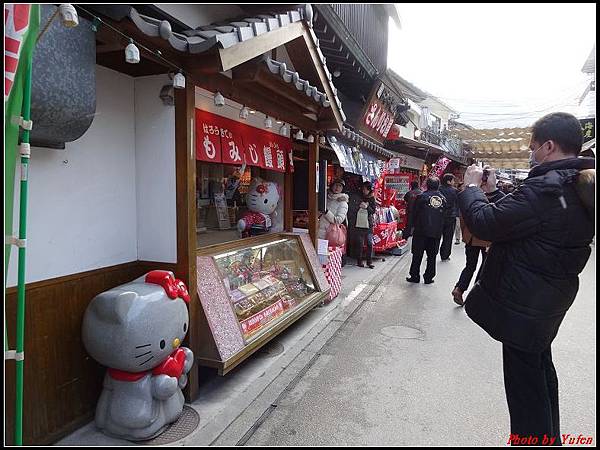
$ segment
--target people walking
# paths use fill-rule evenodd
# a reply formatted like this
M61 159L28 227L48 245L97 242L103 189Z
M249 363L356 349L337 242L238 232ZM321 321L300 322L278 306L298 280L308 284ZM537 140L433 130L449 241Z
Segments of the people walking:
M433 283L436 272L436 257L438 252L444 224L444 210L446 206L446 200L439 190L439 179L436 177L431 177L426 180L427 190L416 198L414 209L414 233L412 241L412 261L409 272L410 276L406 278L408 282L420 283L420 268L424 252L427 254L427 265L424 274L424 283L429 284Z
M459 245L461 241L461 224L460 217L457 216L456 221L454 237L455 235L455 245ZM459 183L457 187L457 191L460 192L463 188L463 182ZM458 207L458 202L457 204L457 209Z
M470 232L460 214L459 219L462 234L462 238L465 245L466 266L461 273L459 279L452 292L453 301L460 306L464 305L463 293L467 291L473 276L477 268L479 257L480 254L482 262L481 267L483 267L488 248L492 243L479 239ZM489 202L493 203L501 199L505 195L497 188L492 192L486 192L486 196ZM482 190L487 191L487 184L483 183ZM475 279L479 279L479 275Z
M579 286L579 277L591 254L590 244L595 234L594 198L595 192L595 160L591 158L578 158L583 140L581 125L575 117L566 113L552 113L540 119L532 126L530 148L530 172L526 180L510 194L495 203L490 203L481 189L483 170L474 165L467 169L464 179L466 187L458 196L460 209L468 229L479 238L492 242L479 279L466 298L465 308L469 317L503 345L504 384L510 416L511 435L532 436L542 442L543 437L560 439L558 380L552 359L551 346L567 311L575 299ZM496 184L492 170L486 184L490 187Z
M351 196L349 206L348 219L350 239L352 240L352 247L356 253L357 263L358 267L364 267L363 260L365 259L364 252L365 244L367 248L366 261L369 268L373 269L374 267L372 259L373 255L373 232L374 216L376 209L376 204L371 183L367 181L362 184L361 193L356 193Z
M444 174L442 178L442 184L440 187L440 191L445 197L447 202L444 211L444 220L441 245L440 248L440 256L442 261L446 261L450 259L452 248L452 240L455 232L456 222L456 218L458 217L457 190L454 186L455 180L455 176L452 174Z
M416 181L412 181L410 184L411 190L404 195L403 199L406 204L406 214L407 218L405 230L404 228L402 235L403 239L408 239L408 237L412 236L413 220L413 212L415 200L418 195L422 194L422 192L419 188L419 183Z

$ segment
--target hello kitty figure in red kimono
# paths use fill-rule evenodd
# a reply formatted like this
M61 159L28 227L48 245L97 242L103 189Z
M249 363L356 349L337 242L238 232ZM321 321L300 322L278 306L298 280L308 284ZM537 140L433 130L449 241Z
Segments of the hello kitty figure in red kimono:
M246 203L249 209L239 221L237 227L243 238L253 234L262 234L270 231L272 224L271 214L275 213L280 197L280 188L278 184L274 182L269 182L257 177L250 183L249 191L246 198Z
M89 304L84 316L82 330L82 339L87 352L97 361L108 368L103 383L103 389L96 408L95 424L104 433L111 436L135 441L151 439L163 432L169 424L177 420L183 411L184 399L181 389L187 384L187 375L194 361L192 350L180 346L188 330L189 318L186 304L191 301L185 284L175 278L172 272L155 270L138 279L97 295Z

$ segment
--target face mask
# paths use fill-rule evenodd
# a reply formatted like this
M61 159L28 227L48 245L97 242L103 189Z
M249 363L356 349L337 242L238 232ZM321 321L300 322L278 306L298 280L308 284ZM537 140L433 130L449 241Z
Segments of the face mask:
M530 168L533 168L543 163L547 157L548 155L541 160L540 162L536 161L535 156L534 156L536 152L540 150L540 148L542 148L545 143L539 147L535 150L530 152L529 159L529 164Z

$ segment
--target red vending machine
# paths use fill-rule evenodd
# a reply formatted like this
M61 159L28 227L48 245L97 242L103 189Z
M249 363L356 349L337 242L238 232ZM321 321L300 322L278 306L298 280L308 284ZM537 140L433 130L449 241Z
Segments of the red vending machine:
M388 172L384 177L384 184L386 189L392 189L396 191L396 198L395 205L399 212L398 229L403 230L406 226L407 219L406 210L406 205L403 199L405 194L410 190L410 183L413 181L419 181L419 172L415 170L401 168Z

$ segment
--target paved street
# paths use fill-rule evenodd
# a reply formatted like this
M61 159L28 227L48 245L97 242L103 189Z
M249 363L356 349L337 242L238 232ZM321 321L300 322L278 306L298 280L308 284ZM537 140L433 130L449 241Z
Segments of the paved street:
M434 285L413 285L405 281L410 260L409 253L382 282L384 288L377 289L349 319L322 350L308 371L277 403L242 441L247 445L500 445L507 443L509 432L508 410L505 401L501 361L501 344L491 339L466 316L463 309L453 303L450 293L464 264L464 246L453 245L452 261L438 264L438 274ZM596 362L595 303L595 251L582 276L579 295L565 320L553 347L554 362L559 376L562 432L593 437L595 445L595 366Z

